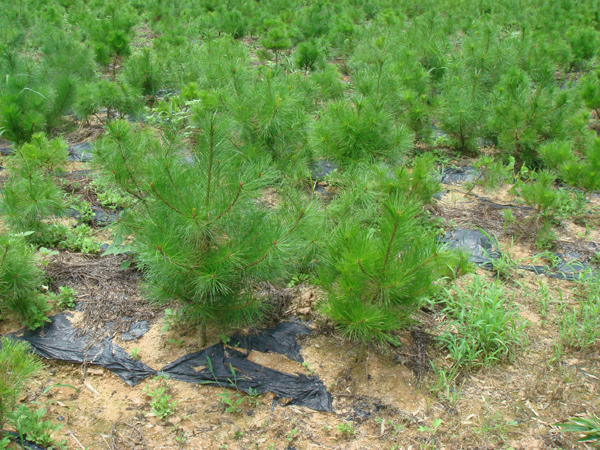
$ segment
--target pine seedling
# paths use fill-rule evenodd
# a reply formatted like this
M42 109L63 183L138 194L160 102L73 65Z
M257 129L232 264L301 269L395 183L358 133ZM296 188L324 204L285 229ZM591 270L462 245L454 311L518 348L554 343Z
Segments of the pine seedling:
M278 61L278 56L281 51L290 49L292 44L288 34L286 25L284 23L277 21L267 21L266 25L269 29L266 37L260 40L260 44L268 50L272 50L275 54L276 64Z
M48 99L41 93L28 88L26 78L22 76L6 76L3 80L5 84L0 92L0 128L3 138L13 142L18 146L30 140L35 133L43 130L46 125L46 118L45 114L48 104Z
M547 218L551 217L556 210L560 197L559 193L554 187L556 179L556 175L548 171L541 171L536 173L532 173L532 182L526 183L521 181L515 185L517 192L527 205L533 208L538 216Z
M322 56L315 40L311 40L309 41L300 43L296 48L294 55L294 61L297 67L307 73L316 70L318 65L321 64Z
M328 35L331 27L333 23L332 19L333 13L328 3L326 2L313 2L301 10L298 11L294 23L295 27L301 36L301 40L306 40L312 38L316 38Z
M10 414L15 410L17 401L21 395L23 390L30 379L43 369L43 364L30 352L28 343L13 340L7 337L2 337L0 340L0 443L4 437L4 427Z
M7 224L16 232L34 232L30 239L38 239L47 231L48 225L43 221L57 215L61 215L65 208L64 195L54 182L52 178L52 173L64 165L68 153L65 141L59 138L49 141L44 134L38 134L33 137L31 144L25 144L16 150L15 154L10 157L8 164L8 177L0 201L1 208Z
M571 49L572 58L570 62L568 70L570 71L586 62L590 61L595 55L600 44L600 37L597 30L591 26L586 27L579 25L571 27L567 32L566 37Z
M103 8L99 11L97 17L89 17L83 28L89 33L92 43L96 62L103 66L108 66L112 63L112 70L113 80L116 80L116 72L117 66L122 59L131 54L130 42L134 26L137 22L136 14L132 11L130 7L122 2L111 1L105 3Z
M144 48L138 53L133 54L125 63L122 72L123 79L136 90L140 91L143 95L150 96L155 95L157 90L164 85L166 75L165 71L160 63L160 59L156 53L150 49Z
M162 303L178 300L182 317L199 329L199 343L202 347L207 341L207 325L245 322L260 317L264 306L251 290L254 283L281 275L286 269L286 260L298 252L296 233L308 212L299 205L292 215L278 215L261 207L256 201L261 189L272 182L274 173L265 160L249 161L234 148L232 141L233 125L227 116L198 104L193 110L191 122L196 142L187 161L173 140L163 145L149 132L137 129L125 121L116 120L107 124L107 136L96 144L97 161L103 174L112 178L114 182L139 201L137 206L125 210L121 219L122 230L129 230L134 233L133 245L138 265L145 275L145 291L150 298Z
M314 71L310 76L310 80L314 82L317 87L318 91L317 95L320 102L324 102L330 100L340 98L344 92L344 85L340 74L336 67L330 64L325 64L322 70Z
M75 110L80 117L87 121L89 117L102 108L106 109L105 118L107 122L114 118L118 112L120 115L129 114L136 114L142 107L142 98L139 92L129 85L123 84L108 80L100 80L100 81L83 86L78 89L77 102L75 106Z
M292 86L289 79L277 72L265 67L259 79L245 79L244 74L236 71L230 73L230 79L234 89L226 98L220 91L219 95L224 106L232 115L241 128L240 136L246 150L259 149L258 153L267 152L275 160L284 159L293 155L306 142L306 123L309 119L304 111L303 98Z
M0 235L0 313L7 311L15 315L33 330L45 321L45 316L40 323L36 323L48 309L45 298L36 291L41 287L42 277L42 272L36 261L33 248L26 243L22 235Z
M444 85L441 97L441 106L439 118L443 130L453 138L453 147L461 152L472 153L476 151L477 147L476 139L483 134L487 104L484 92L481 87L478 71L472 76L459 79L454 77L447 81Z
M382 192L390 194L395 193L400 193L406 198L424 204L429 204L433 202L433 195L441 191L440 177L435 166L435 156L429 153L415 156L412 162L412 167L410 168L406 165L397 166L392 169L391 174L389 167L381 164L378 168L378 173L374 175L377 182L377 189Z
M469 192L477 185L483 186L486 191L491 191L500 185L511 182L514 178L514 169L515 161L514 157L510 156L507 165L502 160L491 155L484 155L477 159L473 165L479 174L476 179L472 182Z
M355 162L361 160L377 160L396 161L413 146L414 134L402 125L398 125L387 111L376 109L371 102L364 98L355 98L350 101L346 100L339 100L331 102L327 107L321 118L315 125L312 138L314 147L325 157L344 163Z
M540 155L545 164L556 171L562 179L571 185L582 190L588 195L600 188L600 178L598 175L600 172L600 139L594 138L587 144L579 155L574 152L570 142L553 142L545 145L540 148Z
M540 68L535 82L523 71L515 68L510 70L496 87L495 110L489 125L498 136L499 145L514 156L518 160L533 163L537 162L538 157L536 150L542 141L554 139L564 139L569 133L569 123L567 119L572 111L573 106L570 101L571 94L568 90L562 91L557 88L554 78L554 71L547 68Z
M333 233L325 250L318 278L320 286L327 292L327 298L322 305L322 312L332 319L343 335L350 339L359 341L361 345L357 359L362 359L367 343L374 341L381 344L395 342L394 332L408 323L410 314L419 302L430 290L439 273L442 256L433 236L422 225L420 219L421 207L419 203L406 200L402 194L396 193L382 198L371 226L366 226L350 218L338 225Z
M596 70L582 77L580 84L580 93L586 107L595 111L597 120L600 120L600 70L598 67Z
M235 39L239 39L243 37L247 34L247 30L249 18L239 10L235 8L230 9L222 8L220 12L212 14L215 26L218 30L228 33Z
M552 172L545 170L532 174L530 182L526 183L520 180L514 186L515 190L528 206L534 208L535 212L530 218L520 225L521 230L525 230L525 225L534 220L537 231L536 245L542 249L547 249L551 247L555 237L552 229L552 225L556 218L562 205L570 200L568 194L553 187L556 180L556 175Z

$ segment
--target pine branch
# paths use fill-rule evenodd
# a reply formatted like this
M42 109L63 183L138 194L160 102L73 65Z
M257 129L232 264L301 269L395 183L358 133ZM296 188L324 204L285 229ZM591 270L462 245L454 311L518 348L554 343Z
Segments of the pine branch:
M362 273L364 274L370 278L375 281L377 281L376 277L368 273L364 268L360 259L357 259L357 264Z
M263 256L256 261L240 268L240 270L245 270L249 268L253 267L264 261L268 256L273 249L277 246L278 242L277 240L274 240L271 247L267 250ZM299 223L305 213L305 209L303 208L299 216L296 220L292 226L284 236L283 239L287 237L292 233Z
M214 134L215 128L212 122L209 127L210 131L209 146L209 160L207 182L206 200L205 204L206 210L206 220L208 220L210 215L210 198L212 178L213 173L214 145Z
M233 200L228 207L224 210L216 217L210 220L207 224L208 225L219 220L220 218L231 210L237 202L239 198L243 188L243 183L239 181L238 187L238 191L237 189L236 195Z
M185 214L169 203L167 199L166 199L158 192L154 186L154 182L151 182L149 186L157 197L167 206L174 211L183 217L187 218L191 218Z
M386 267L388 262L392 247L398 227L398 221L396 220L393 227L392 233L388 242L385 256L381 272L381 279L383 279L385 275ZM399 215L399 211L397 211L396 214Z

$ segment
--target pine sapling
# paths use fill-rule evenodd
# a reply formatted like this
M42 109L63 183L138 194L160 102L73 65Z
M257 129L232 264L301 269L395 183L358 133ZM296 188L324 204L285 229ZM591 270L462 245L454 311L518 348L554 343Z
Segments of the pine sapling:
M6 222L14 231L23 232L33 232L32 239L40 238L48 227L46 220L62 213L66 207L63 193L54 182L52 176L55 171L60 170L65 163L68 154L66 142L59 138L48 140L44 134L36 134L32 139L31 143L18 148L8 161L8 178L4 186L0 202Z
M41 286L42 278L42 272L37 264L32 247L24 241L23 236L7 234L0 236L0 313L7 311L15 315L33 328L34 319L45 313L47 309L44 297L37 293Z
M582 77L580 84L580 93L586 107L594 111L596 115L596 119L600 121L600 69L596 69L596 70Z
M275 54L275 62L278 62L279 53L284 50L288 50L292 44L288 34L286 25L282 22L278 21L267 21L266 25L270 28L265 38L261 39L260 43L268 50L272 50Z
M362 359L367 343L374 341L380 343L395 343L394 333L408 323L410 314L419 302L430 290L439 273L442 254L433 237L420 223L421 206L418 202L406 200L400 192L384 197L379 206L378 215L374 218L371 227L349 219L338 225L332 235L319 271L319 283L327 293L327 298L322 305L323 313L331 318L346 337L361 343L357 359Z
M138 130L125 121L116 120L107 124L107 136L97 144L98 163L104 175L138 200L137 205L125 210L121 219L122 229L133 234L133 246L138 264L145 277L145 291L150 298L162 303L178 301L183 319L198 327L200 345L207 343L207 326L244 322L260 317L263 309L262 300L253 294L253 283L278 276L285 271L285 259L297 253L296 233L301 227L306 210L299 206L293 215L278 216L261 207L255 200L262 188L272 182L273 172L264 159L252 162L236 151L232 143L232 122L225 116L198 104L191 118L196 143L187 159L174 140L161 142L149 131Z
M375 160L396 161L413 146L414 134L404 126L397 124L386 110L378 109L367 98L355 98L351 101L345 100L337 100L330 103L320 119L315 125L313 136L313 146L324 156L345 163L355 162L361 160Z
M572 143L567 141L559 142L553 142L545 145L540 148L540 155L542 159L548 166L556 171L562 179L571 185L584 191L588 196L596 190L600 189L600 178L598 175L600 172L600 138L593 138L583 149L581 154L577 154L572 147Z
M43 365L31 352L27 343L13 340L7 337L2 337L0 340L0 441L1 443L5 435L3 430L9 416L14 410L18 400L28 381L39 372L43 369Z

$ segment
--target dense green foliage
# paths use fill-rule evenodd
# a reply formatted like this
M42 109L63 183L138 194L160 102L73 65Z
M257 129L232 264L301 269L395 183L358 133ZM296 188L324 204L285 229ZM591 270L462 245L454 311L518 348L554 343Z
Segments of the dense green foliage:
M44 315L48 309L45 297L38 292L42 282L42 272L38 266L34 254L34 249L24 241L23 237L16 235L0 235L0 317L9 312L15 314L26 325L33 329L43 324L46 319Z
M107 127L108 134L96 147L100 168L122 189L138 200L134 207L127 209L121 220L122 233L134 233L134 247L140 267L146 275L146 291L150 297L160 302L178 300L182 306L181 313L190 323L201 325L201 344L206 341L206 324L247 321L261 314L261 303L252 290L252 283L275 278L286 272L288 261L302 251L297 235L299 231L310 232L305 223L312 213L298 203L270 212L256 202L261 189L273 182L274 173L265 159L249 160L233 150L231 122L227 117L197 104L191 118L195 132L195 144L187 158L175 141L162 142L150 133L137 130L125 121L113 121Z
M28 343L13 340L3 336L0 340L0 442L2 441L4 425L15 408L22 391L31 377L41 370L43 364L30 352Z
M427 220L426 207L440 190L433 147L446 146L458 154L474 154L489 146L504 160L485 155L477 162L482 174L476 182L488 187L517 178L513 192L536 211L530 221L538 226L540 248L552 246L552 226L567 215L585 216L585 195L555 189L555 182L565 182L589 195L599 187L600 143L590 124L600 118L600 83L599 68L600 14L594 1L393 0L357 1L191 1L23 1L0 5L0 134L13 145L0 205L6 225L35 243L93 251L98 248L83 225L73 230L51 224L70 202L87 214L90 206L67 197L55 179L67 156L65 141L47 138L65 129L101 122L107 133L93 148L100 173L99 202L123 209L116 232L118 241L129 235L148 296L162 303L178 299L182 316L201 326L201 341L205 340L206 325L257 319L264 308L252 289L260 281L290 278L294 271L315 274L328 295L321 308L351 339L388 342L444 272L448 262L436 240L436 224ZM317 159L335 163L339 169L328 180L337 191L332 202L317 202L309 168ZM262 197L267 188L278 192L274 207L264 206Z
M583 110L598 110L599 79L596 71L588 74L578 83L571 73L590 69L597 63L599 35L598 14L593 1L555 3L542 0L520 2L466 1L416 2L412 0L379 0L372 2L311 2L296 0L284 6L279 2L235 1L223 5L213 2L79 2L45 2L44 8L31 1L3 4L0 67L4 82L0 85L0 122L5 138L20 143L29 141L35 132L59 127L62 115L74 111L84 119L104 108L107 116L131 114L143 104L142 96L153 97L162 89L177 90L189 82L199 83L200 89L238 82L236 102L255 104L254 85L263 81L254 75L242 37L255 39L256 48L275 53L274 66L285 68L281 83L304 95L304 104L293 106L299 113L314 114L314 96L324 117L315 122L315 147L339 158L358 157L367 147L378 156L388 156L399 144L402 151L408 143L411 128L420 140L430 138L432 121L451 137L449 144L461 151L475 152L480 138L492 139L504 151L529 162L537 162L539 146L549 140L563 140L581 131L579 116ZM316 91L312 80L295 76L294 67L321 77L336 58L346 60L343 69L349 76L348 99L330 102ZM398 127L407 127L402 139L398 140ZM301 128L311 128L310 122L303 121ZM233 39L218 40L226 34ZM239 90L243 83L251 87Z

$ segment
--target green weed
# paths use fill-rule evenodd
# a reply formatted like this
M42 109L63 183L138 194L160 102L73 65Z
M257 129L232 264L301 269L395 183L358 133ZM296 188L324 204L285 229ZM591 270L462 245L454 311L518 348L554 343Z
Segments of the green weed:
M444 323L444 328L450 328L454 331L445 331L439 337L440 342L444 345L457 365L462 365L468 367L477 367L496 364L505 360L509 360L514 356L514 352L524 345L527 337L523 332L525 325L519 318L515 307L511 305L503 286L497 282L488 282L476 276L460 290L457 286L453 291L446 288L444 297L445 307L442 312L450 319Z

